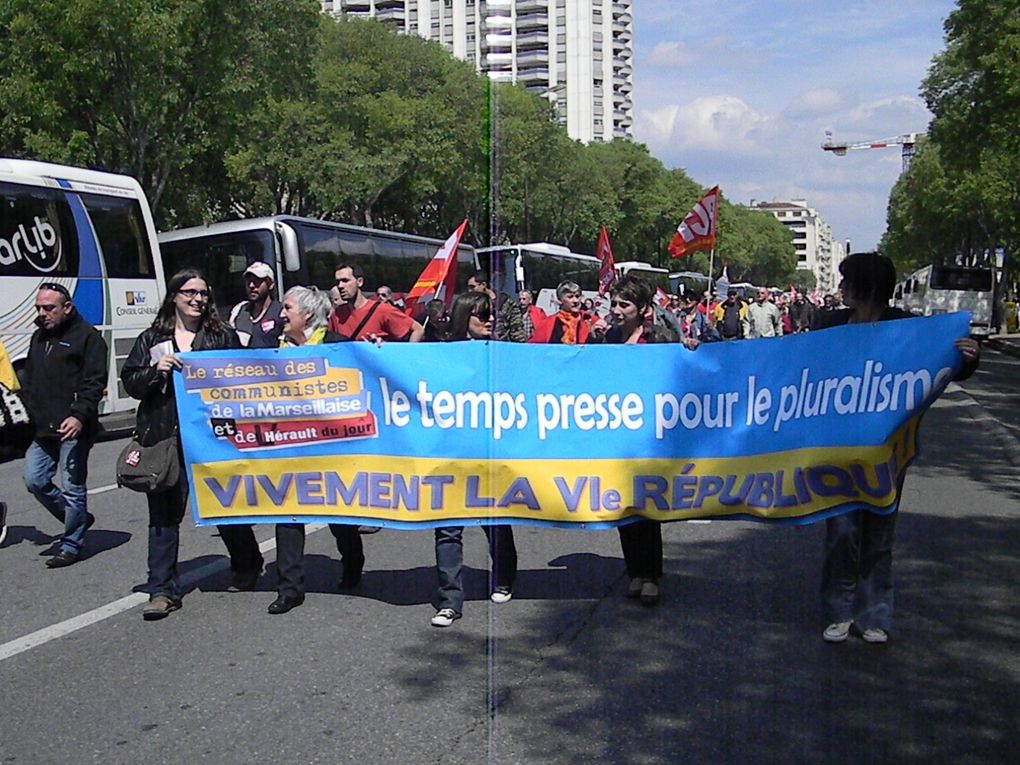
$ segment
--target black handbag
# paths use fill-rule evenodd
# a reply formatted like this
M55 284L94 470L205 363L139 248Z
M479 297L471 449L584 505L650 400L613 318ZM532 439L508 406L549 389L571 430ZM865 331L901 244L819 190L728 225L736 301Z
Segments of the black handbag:
M145 493L154 493L169 490L178 483L180 476L180 463L178 451L178 437L175 433L169 437L161 440L150 446L143 446L139 437L135 435L130 442L122 451L117 459L116 476L118 486Z

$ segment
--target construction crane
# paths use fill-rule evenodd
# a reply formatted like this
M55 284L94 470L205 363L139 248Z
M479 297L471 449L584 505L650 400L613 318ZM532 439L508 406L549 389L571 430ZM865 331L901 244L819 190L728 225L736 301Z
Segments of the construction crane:
M845 156L849 150L866 149L880 149L898 145L902 147L902 172L907 170L914 155L918 139L926 135L922 132L915 132L902 134L891 138L870 141L837 143L833 141L833 135L831 131L825 131L826 140L821 148L826 151L830 151L839 156Z

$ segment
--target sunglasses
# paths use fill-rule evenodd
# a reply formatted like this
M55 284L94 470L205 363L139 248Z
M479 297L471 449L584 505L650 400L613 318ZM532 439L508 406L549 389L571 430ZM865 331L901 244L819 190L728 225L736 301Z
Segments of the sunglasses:
M52 291L60 293L66 300L70 301L71 297L68 288L61 284L54 282L44 282L39 285L38 289Z

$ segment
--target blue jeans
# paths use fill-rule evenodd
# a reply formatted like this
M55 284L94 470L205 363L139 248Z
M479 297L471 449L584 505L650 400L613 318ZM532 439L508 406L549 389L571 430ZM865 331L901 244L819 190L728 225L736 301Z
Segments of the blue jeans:
M888 631L892 625L894 598L892 559L895 526L898 512L880 515L864 510L858 510L829 518L827 523L821 594L825 618L830 622L852 621L862 630L878 628Z
M34 439L26 454L24 468L24 480L28 489L54 518L64 524L64 535L61 541L61 550L76 555L81 555L84 540L87 515L87 465L89 452L92 445L89 441L78 439L63 441L54 437ZM51 481L59 468L61 477L62 489L58 489Z
M462 542L463 526L439 527L434 530L438 580L439 584L434 603L437 609L450 608L458 613L462 612L465 595L462 576L463 558L463 547ZM512 588L516 577L518 563L512 527L508 525L482 526L488 540L492 569L490 576L490 591L496 587Z

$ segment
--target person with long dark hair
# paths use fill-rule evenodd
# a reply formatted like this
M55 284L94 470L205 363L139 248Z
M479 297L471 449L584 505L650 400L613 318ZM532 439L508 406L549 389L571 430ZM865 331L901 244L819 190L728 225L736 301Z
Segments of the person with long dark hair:
M166 295L151 326L137 338L121 373L121 379L128 394L139 400L136 418L136 434L143 446L150 446L177 433L179 426L174 393L173 370L182 368L179 353L242 347L236 332L221 321L216 310L211 288L202 273L193 269L185 269L173 275L168 282ZM189 494L186 471L182 468L177 484L166 490L147 494L149 520L147 589L151 597L143 610L143 619L160 620L181 607L182 594L178 577L179 534ZM250 525L221 525L217 530L230 555L232 576L231 590L253 590L264 563Z
M282 319L284 323L280 343L281 348L333 343L350 340L345 336L328 330L332 302L328 294L313 287L296 286L287 291L283 299ZM268 613L278 615L286 613L303 603L305 595L304 576L304 555L305 525L297 523L276 524L278 587L278 598L268 606ZM337 586L342 590L352 589L360 583L365 559L358 526L345 524L329 524L328 527L335 540L342 564L342 573Z
M434 531L438 580L438 588L435 601L436 611L430 622L434 627L447 627L462 616L464 597L462 574L463 560L462 526L437 527ZM511 525L482 526L488 540L492 569L490 580L490 600L497 604L507 603L512 597L512 590L517 571L517 554ZM458 296L454 302L447 334L447 341L490 340L493 334L493 315L491 299L486 292L470 292Z

